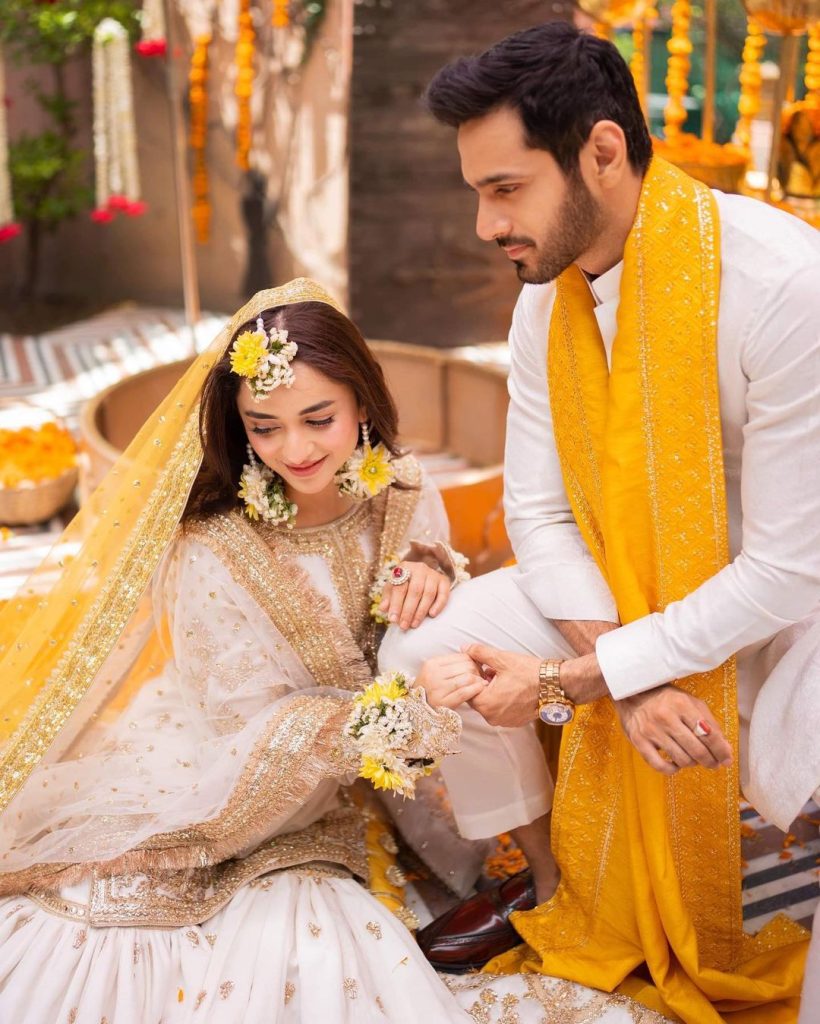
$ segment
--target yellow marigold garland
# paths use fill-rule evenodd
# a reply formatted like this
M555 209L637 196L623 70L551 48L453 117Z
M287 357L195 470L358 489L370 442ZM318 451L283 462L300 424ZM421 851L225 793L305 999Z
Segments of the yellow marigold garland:
M249 157L252 139L251 99L254 75L254 54L255 34L250 7L250 0L241 0L238 22L238 38L235 50L235 56L237 72L235 87L235 92L238 102L238 115L236 137L236 162L242 170L250 170Z
M209 181L205 155L208 121L208 101L207 86L209 66L209 48L212 37L210 33L203 33L196 38L189 74L190 130L189 139L193 154L193 201L192 214L198 244L208 243L211 215L211 208L209 200Z
M745 149L749 149L751 133L751 124L760 109L762 77L761 70L761 59L766 46L766 37L758 22L750 17L747 21L747 32L742 55L742 66L739 78L740 92L738 107L739 117L735 131L736 143Z
M691 65L692 44L689 35L691 16L691 5L689 0L675 0L671 9L672 21L672 31L667 46L670 55L667 66L666 86L669 98L664 111L665 137L668 142L674 142L680 134L687 115L683 100L688 91L688 77Z

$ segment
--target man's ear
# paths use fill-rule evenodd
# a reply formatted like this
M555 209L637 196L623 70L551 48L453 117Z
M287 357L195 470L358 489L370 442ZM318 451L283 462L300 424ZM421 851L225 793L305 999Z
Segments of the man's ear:
M624 175L630 169L626 140L622 127L612 120L602 120L595 123L586 142L582 148L580 155L587 175L603 189L609 189L620 183Z

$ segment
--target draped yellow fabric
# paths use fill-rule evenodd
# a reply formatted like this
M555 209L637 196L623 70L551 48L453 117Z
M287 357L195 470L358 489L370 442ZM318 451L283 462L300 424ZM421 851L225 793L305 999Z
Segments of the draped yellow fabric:
M577 523L615 597L621 621L627 623L684 597L728 564L729 556L717 378L717 321L720 275L718 210L709 189L655 157L645 180L634 225L626 244L616 336L609 370L590 289L575 265L560 275L549 332L548 377L555 438L565 484ZM536 910L514 915L515 925L527 944L489 964L488 971L540 971L606 990L616 989L689 1024L776 1024L795 1021L807 941L805 930L781 917L752 938L742 933L738 758L728 770L689 769L669 778L649 769L625 737L609 699L582 706L563 737L553 819L553 845L563 878L555 896ZM677 681L679 686L705 700L737 751L736 662L732 659L713 671Z
M176 529L202 458L198 429L200 394L210 368L223 354L237 328L269 308L314 300L340 308L335 300L316 283L300 278L280 287L259 292L243 306L156 409L42 562L0 614L0 814L9 804L43 758L68 747L79 731L107 708L123 705L142 682L156 674L153 653L161 653L161 637L153 631L146 588Z

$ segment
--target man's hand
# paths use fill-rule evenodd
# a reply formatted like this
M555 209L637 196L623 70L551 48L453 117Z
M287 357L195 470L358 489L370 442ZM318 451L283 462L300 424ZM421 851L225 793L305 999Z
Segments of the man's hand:
M428 704L434 708L443 707L454 709L466 702L470 701L488 685L471 658L462 653L452 653L433 657L424 662L414 683L425 690Z
M483 644L472 644L465 648L465 652L481 670L488 684L470 700L471 705L493 726L516 727L533 722L537 716L539 685L539 669L542 659L529 655L499 650Z
M674 686L668 684L613 702L622 726L629 740L651 767L664 774L673 775L680 769L698 764L712 769L732 763L732 750L706 704ZM693 730L698 722L703 723L709 735L699 737Z

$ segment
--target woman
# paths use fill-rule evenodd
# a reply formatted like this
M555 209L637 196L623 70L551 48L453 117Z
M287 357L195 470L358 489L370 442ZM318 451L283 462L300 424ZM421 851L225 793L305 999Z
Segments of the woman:
M378 618L409 625L442 609L461 566L446 544L447 528L440 499L413 459L397 451L395 410L380 371L355 328L317 285L301 280L251 299L160 406L1 621L4 744L0 761L0 1020L24 1024L146 1024L180 1022L466 1022L470 1018L421 956L404 924L362 887L379 838L378 822L345 783L359 771L385 785L412 787L401 774L455 748L459 725L453 713L411 700L412 731L394 764L371 766L348 726L354 696L372 681ZM467 1008L518 996L509 988L486 994L486 979L458 996ZM484 682L467 670L452 699L459 704Z

